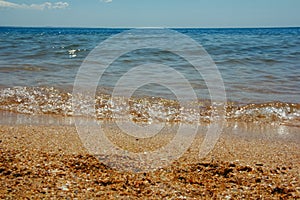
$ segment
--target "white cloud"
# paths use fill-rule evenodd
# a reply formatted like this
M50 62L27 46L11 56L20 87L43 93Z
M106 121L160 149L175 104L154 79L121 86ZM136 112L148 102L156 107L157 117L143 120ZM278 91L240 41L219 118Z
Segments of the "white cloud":
M102 2L107 3L111 3L113 1L111 0L101 0Z
M70 5L66 2L56 2L56 4L55 2L53 6L52 4L52 8L55 9L63 9L68 7Z
M53 3L49 2L45 2L41 4L29 4L31 5L25 4L20 4L9 2L5 0L0 0L0 7L14 8L17 9L32 9L36 10L53 9L63 9L68 7L70 5L66 2L59 2Z
M0 0L0 7L5 7L16 8L20 8L23 6L15 3L13 3L2 0Z

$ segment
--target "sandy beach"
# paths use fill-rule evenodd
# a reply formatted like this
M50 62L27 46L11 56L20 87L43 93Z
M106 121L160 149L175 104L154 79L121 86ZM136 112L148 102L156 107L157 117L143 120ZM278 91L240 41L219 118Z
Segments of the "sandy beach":
M224 200L239 199L300 199L300 17L299 13L300 1L224 1L220 0L212 1L122 1L117 0L73 1L0 0L0 199L158 199L220 199Z
M179 159L175 161L170 165L154 171L137 173L116 170L104 164L88 153L81 143L74 125L0 125L0 199L16 199L27 198L34 199L49 198L78 199L208 199L300 199L300 160L299 127L257 125L253 124L243 124L229 123L225 128L213 151L203 159L198 159L199 146L203 138L203 134L199 133L190 149ZM130 151L141 147L133 144L139 140L130 141L127 136L118 139L129 146ZM157 145L162 144L167 136L162 134L151 142ZM115 158L109 156L110 161L115 163ZM106 132L114 136L114 132Z

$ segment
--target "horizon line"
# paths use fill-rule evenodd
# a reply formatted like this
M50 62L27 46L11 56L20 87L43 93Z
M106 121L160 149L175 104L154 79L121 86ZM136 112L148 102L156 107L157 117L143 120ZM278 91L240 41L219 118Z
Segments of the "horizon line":
M5 27L16 28L84 28L89 29L87 28L94 29L139 29L137 28L144 29L188 29L255 29L259 28L263 29L264 28L268 29L268 28L272 29L279 28L300 28L300 26L252 26L236 27L232 26L228 27L145 27L141 26L133 27L124 27L126 26L120 27L103 27L79 26L25 26L3 25L5 26L0 25L1 28Z

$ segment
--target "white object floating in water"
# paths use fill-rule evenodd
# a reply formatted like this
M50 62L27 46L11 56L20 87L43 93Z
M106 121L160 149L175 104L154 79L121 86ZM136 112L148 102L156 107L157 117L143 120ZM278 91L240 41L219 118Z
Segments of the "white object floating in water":
M68 51L70 55L71 55L75 54L76 50L74 49Z
M73 49L72 50L68 50L69 54L69 57L72 58L76 57L78 55L75 54L77 50Z

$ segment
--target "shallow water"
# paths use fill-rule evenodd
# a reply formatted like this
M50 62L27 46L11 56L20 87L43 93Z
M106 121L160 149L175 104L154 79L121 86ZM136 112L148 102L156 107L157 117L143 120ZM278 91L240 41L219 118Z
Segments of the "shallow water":
M176 31L187 35L202 45L215 62L222 76L226 90L228 102L226 118L244 121L278 121L282 122L299 121L300 115L300 28L275 28L273 29L176 29ZM73 115L71 102L72 88L78 69L85 58L99 43L112 36L126 29L97 29L75 28L24 28L0 27L0 109L29 114L46 114ZM154 121L181 122L193 122L197 120L208 121L211 113L210 98L205 82L202 77L196 76L192 68L183 60L168 52L153 50L139 50L123 55L111 65L99 83L99 92L94 101L96 110L85 110L88 106L85 97L79 99L83 115L91 115L99 119L128 119L150 123ZM110 94L116 82L125 73L135 66L146 62L159 62L172 67L185 75L195 91L199 100L197 104L199 110L185 110L176 102L174 94L164 87L157 85L146 85L135 92L133 99L110 99L106 94ZM159 71L155 73L163 73Z
M100 120L128 120L147 123L158 122L173 122L194 123L201 122L206 123L212 120L212 115L217 108L208 101L204 101L190 102L191 106L187 104L184 106L177 101L163 98L153 97L132 98L114 97L100 93L94 99L90 96L74 95L64 91L46 87L15 87L0 90L0 109L13 112L27 114L47 114L64 116L91 117ZM238 121L272 123L272 122L285 123L294 123L298 124L300 116L300 104L292 103L271 102L269 103L240 105L240 104L228 102L225 108L224 119ZM77 102L73 102L74 98Z

